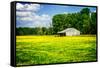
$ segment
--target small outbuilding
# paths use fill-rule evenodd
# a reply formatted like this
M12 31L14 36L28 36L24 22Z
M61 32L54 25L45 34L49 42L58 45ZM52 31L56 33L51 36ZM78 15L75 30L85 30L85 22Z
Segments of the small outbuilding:
M64 30L57 33L61 36L75 36L80 35L80 31L74 28L68 28Z

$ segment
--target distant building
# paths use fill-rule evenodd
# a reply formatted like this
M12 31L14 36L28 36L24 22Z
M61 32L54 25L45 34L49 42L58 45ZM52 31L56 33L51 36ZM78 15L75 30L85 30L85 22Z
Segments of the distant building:
M80 35L80 31L74 28L68 28L64 30L57 33L61 36L73 36Z

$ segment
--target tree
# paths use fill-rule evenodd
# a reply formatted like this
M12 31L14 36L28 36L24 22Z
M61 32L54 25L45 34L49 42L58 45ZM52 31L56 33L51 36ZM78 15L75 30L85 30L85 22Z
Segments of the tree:
M71 28L69 27L75 28L81 31L82 34L92 34L97 32L95 32L96 30L96 14L94 13L93 12L90 17L90 13L91 13L89 8L84 8L79 12L75 13L61 14L54 15L52 21L53 26L53 30L54 34L58 34L56 33L67 28ZM93 26L94 28L95 29L92 28Z
M97 17L97 16L96 12L92 12L91 15L91 34L96 34L97 33L97 29L96 25L97 19L96 21Z
M54 16L53 17L52 21L53 29L54 34L55 34L59 31L63 30L64 28L65 26L66 28L65 22L66 24L65 18L66 20L66 14L58 14Z
M90 9L88 8L84 8L79 12L83 15L84 14L89 15L90 13Z
M90 9L88 8L83 8L80 12L80 13L82 17L80 18L82 18L81 21L83 26L82 27L82 33L85 34L89 34L90 32Z

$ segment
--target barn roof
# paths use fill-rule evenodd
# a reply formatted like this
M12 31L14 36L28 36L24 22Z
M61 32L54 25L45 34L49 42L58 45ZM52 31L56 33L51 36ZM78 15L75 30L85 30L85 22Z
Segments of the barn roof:
M62 33L69 32L73 32L77 31L80 32L80 31L74 28L68 28L64 30L63 30L57 33Z

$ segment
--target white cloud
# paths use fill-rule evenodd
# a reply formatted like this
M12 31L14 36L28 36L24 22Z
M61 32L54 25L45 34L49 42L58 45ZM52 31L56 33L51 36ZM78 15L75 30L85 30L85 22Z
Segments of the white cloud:
M20 21L20 23L21 25L17 25L17 27L49 27L51 23L51 17L48 15L47 14L41 14L41 15L38 15L36 12L39 11L40 8L40 5L39 4L20 4L20 3L17 3L17 7L16 8L17 8L16 15L17 16L17 20ZM23 21L21 22L21 21ZM28 11L27 11L28 10ZM18 23L18 22L17 23ZM27 22L27 23L26 22ZM22 23L22 24L21 23ZM24 23L24 24L23 23ZM22 25L23 24L23 25Z
M39 20L44 21L48 20L46 21L51 20L50 16L46 14L41 14L43 15L35 15L33 16L33 20L38 20L41 21Z
M24 26L21 27L32 27L32 26L35 27L49 27L51 23L51 17L49 15L43 14L44 15L39 15L41 16L37 15L26 17L18 17L17 20L24 21L30 21L32 22L25 23ZM30 24L32 25L30 26L26 24ZM23 22L22 21L22 23L23 23Z
M34 17L33 21L34 19L33 23L36 25L34 26L41 27L39 26L44 27L49 27L51 23L51 17L50 16L46 14L41 14L43 15L39 16L38 15Z
M38 4L25 4L17 3L16 10L16 16L20 16L24 17L25 16L29 17L35 15L36 15L36 10L37 12L40 8L40 5Z
M16 5L16 9L19 10L23 9L24 7L21 3L17 3Z
M30 17L17 17L17 20L24 21L32 21L34 20ZM22 23L23 23L23 22L22 21Z
M16 11L16 15L19 16L31 16L32 14L32 12L28 11L27 12L23 11Z
M95 12L96 12L96 10L92 11Z
M17 3L16 8L17 10L30 11L38 11L40 9L40 5L38 4L25 4Z
M68 14L68 12L64 12L64 14Z
M41 16L43 21L44 20L47 19L45 20L50 20L50 16L46 14L44 14Z

